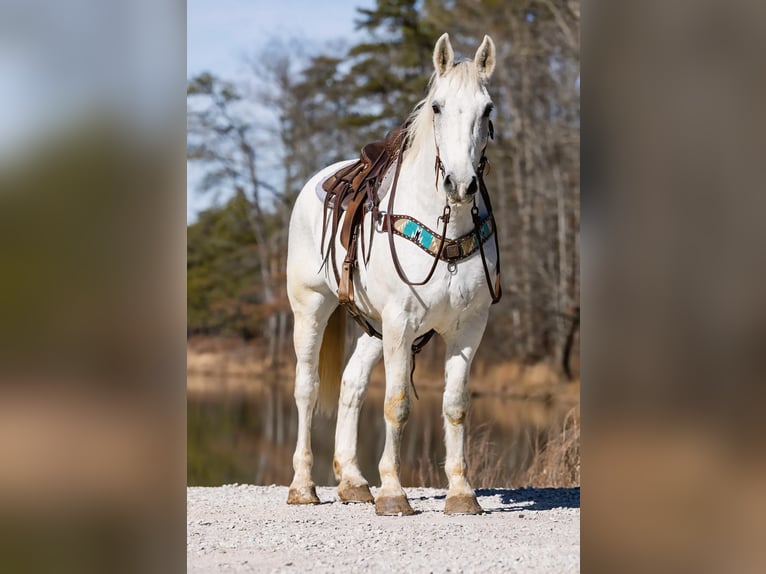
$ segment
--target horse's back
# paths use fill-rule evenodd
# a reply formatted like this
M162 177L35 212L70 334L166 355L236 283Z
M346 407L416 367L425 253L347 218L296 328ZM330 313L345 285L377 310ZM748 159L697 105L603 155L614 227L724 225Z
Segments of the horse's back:
M326 273L319 271L323 260L321 242L324 205L324 191L321 183L341 168L351 164L357 160L344 160L325 167L309 179L300 192L294 205L290 221L288 237L287 272L288 293L300 286L323 290L327 284Z

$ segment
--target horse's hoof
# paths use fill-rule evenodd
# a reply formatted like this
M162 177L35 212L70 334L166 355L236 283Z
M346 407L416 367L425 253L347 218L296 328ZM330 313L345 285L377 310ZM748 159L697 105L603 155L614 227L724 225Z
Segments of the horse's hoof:
M301 487L297 488L293 487L289 488L287 503L295 505L317 504L321 503L317 495L315 486L311 486L309 487Z
M374 499L367 484L365 484L354 486L347 482L341 482L338 488L338 493L340 501L344 503L373 503Z
M379 496L375 501L376 514L383 516L394 516L399 515L406 516L415 514L407 499L403 494L399 496Z
M459 494L459 495L448 496L446 500L444 514L481 514L484 512L474 495Z

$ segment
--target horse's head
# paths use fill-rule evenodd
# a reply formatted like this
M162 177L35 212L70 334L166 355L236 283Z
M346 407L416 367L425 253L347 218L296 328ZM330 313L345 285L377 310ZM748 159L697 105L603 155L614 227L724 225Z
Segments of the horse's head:
M435 72L425 105L429 108L432 115L434 135L442 171L442 187L451 203L463 203L472 200L479 187L477 170L490 133L489 117L493 107L486 85L495 67L495 46L490 37L485 36L472 61L454 62L454 53L447 33L440 37L435 46L433 57Z

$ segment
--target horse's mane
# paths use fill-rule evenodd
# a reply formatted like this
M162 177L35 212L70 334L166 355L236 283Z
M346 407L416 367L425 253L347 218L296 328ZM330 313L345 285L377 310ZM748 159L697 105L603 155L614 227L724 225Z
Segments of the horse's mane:
M433 125L432 120L433 112L430 106L426 104L433 98L437 76L435 71L429 80L427 95L414 108L407 120L408 148L408 153L416 155L421 151L426 142L433 140ZM451 92L458 94L465 89L476 89L476 86L484 84L473 61L469 60L464 60L457 63L439 80L447 83Z

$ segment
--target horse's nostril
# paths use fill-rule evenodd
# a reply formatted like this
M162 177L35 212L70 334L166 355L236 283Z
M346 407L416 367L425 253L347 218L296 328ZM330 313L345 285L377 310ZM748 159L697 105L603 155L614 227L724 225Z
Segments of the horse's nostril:
M451 175L447 174L444 179L444 183L445 187L450 188L454 186Z
M474 176L471 181L467 189L467 193L468 195L472 195L476 193L478 189L478 185L477 178Z

